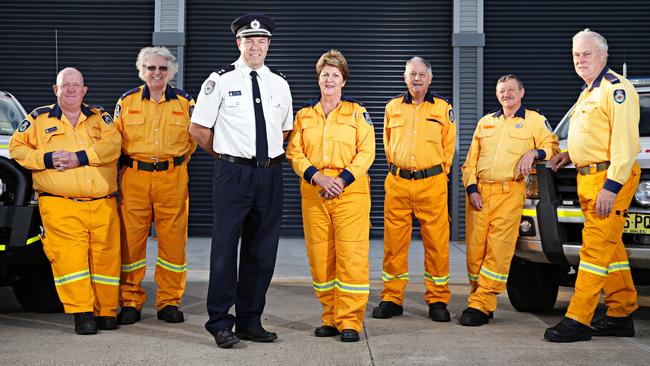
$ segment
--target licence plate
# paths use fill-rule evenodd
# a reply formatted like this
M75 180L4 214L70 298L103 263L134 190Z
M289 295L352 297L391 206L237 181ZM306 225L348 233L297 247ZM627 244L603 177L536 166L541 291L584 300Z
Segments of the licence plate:
M629 213L624 229L624 233L631 234L639 234L650 235L650 214L641 214Z

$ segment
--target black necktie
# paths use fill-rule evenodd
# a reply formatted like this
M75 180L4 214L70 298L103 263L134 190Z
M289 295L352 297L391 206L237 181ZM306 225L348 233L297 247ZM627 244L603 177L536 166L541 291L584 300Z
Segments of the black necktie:
M256 131L256 159L259 166L264 166L268 159L268 149L266 129L266 124L264 116L260 91L257 79L258 75L256 71L251 71L250 74L252 78L253 102L254 106Z

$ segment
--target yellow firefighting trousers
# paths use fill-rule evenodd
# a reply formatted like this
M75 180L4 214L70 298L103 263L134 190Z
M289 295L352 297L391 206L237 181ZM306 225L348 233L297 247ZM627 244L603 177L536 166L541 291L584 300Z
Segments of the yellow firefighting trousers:
M425 258L424 265L425 270L424 279L426 290L423 298L427 304L438 302L449 303L451 296L449 288L449 228L447 176L442 174L419 180L409 180L389 173L385 179L384 228L384 251L382 280L384 285L381 295L382 301L389 301L399 304L403 304L404 290L409 280L408 269L408 255L412 230L412 215L414 214L420 223Z
M344 193L333 199L325 199L319 196L320 188L301 180L302 210L306 247L315 293L323 308L321 317L323 325L334 326L340 331L344 329L351 329L361 332L369 293L369 239L370 217L370 199L369 176L361 176L344 189ZM341 171L336 169L325 169L320 172L330 176L336 176Z
M634 286L626 253L622 240L622 234L626 221L625 215L633 197L640 178L640 168L635 162L630 176L617 195L610 215L603 219L595 216L597 196L606 179L606 171L588 175L577 175L578 194L585 219L582 235L583 243L580 252L580 261L574 293L565 316L586 325L590 324L602 290L605 295L605 303L607 307L607 315L614 317L624 317L629 315L638 308L636 290Z
M147 296L141 285L146 270L146 244L151 222L154 222L157 235L158 253L154 278L158 286L156 297L156 309L160 310L168 305L179 306L185 289L187 265L186 260L186 249L188 222L188 208L189 204L187 168L185 164L174 167L170 161L170 168L166 171L151 172L125 167L121 171L121 196L120 213L122 221L122 258L120 292L120 307L131 306L141 310Z
M94 312L95 316L115 316L117 308L120 264L119 220L115 198L106 198L83 202L74 201L66 198L47 196L39 197L39 207L45 234L42 238L44 251L51 263L57 292L66 313Z
M525 185L523 181L490 182L478 181L478 189L482 199L483 207L480 211L474 208L469 202L469 197L466 202L466 233L467 239L466 256L468 275L471 288L468 300L468 306L479 310L487 314L495 311L497 303L496 296L504 291L507 282L510 265L515 250L521 214L525 199Z

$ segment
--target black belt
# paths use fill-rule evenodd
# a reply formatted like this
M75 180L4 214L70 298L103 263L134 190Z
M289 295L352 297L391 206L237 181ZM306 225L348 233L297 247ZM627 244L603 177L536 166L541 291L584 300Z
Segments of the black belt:
M102 199L106 199L114 197L114 195L109 195L101 197L82 198L70 197L56 195L45 192L38 192L38 196L41 197L46 197L48 196L68 199L77 202L88 202Z
M394 175L398 175L404 179L411 179L417 180L435 176L443 172L442 164L439 164L430 168L421 170L407 170L399 168L394 165L390 164L389 167L390 172Z
M603 162L592 164L587 165L579 167L576 167L576 169L580 174L585 175L594 174L598 172L606 170L610 166L610 162L608 161L604 161L606 162Z
M123 155L120 159L123 165L125 165L131 168L134 168L134 162L137 162L137 169L143 171L153 172L160 171L165 171L169 169L169 160L160 161L154 162L144 162L139 160L133 159L131 157ZM175 167L181 165L185 160L184 156L181 156L172 158L173 166Z
M255 168L260 168L267 167L271 165L281 163L284 159L285 155L283 154L271 159L267 159L264 164L259 164L254 157L250 159L232 156L224 154L217 153L216 157L218 160L222 160L243 165L251 166Z

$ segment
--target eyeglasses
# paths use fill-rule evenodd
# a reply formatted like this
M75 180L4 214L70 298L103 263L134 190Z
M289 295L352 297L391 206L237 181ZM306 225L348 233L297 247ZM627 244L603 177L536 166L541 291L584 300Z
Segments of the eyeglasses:
M146 66L146 69L149 71L156 71L156 69L157 69L163 72L168 71L168 66Z

